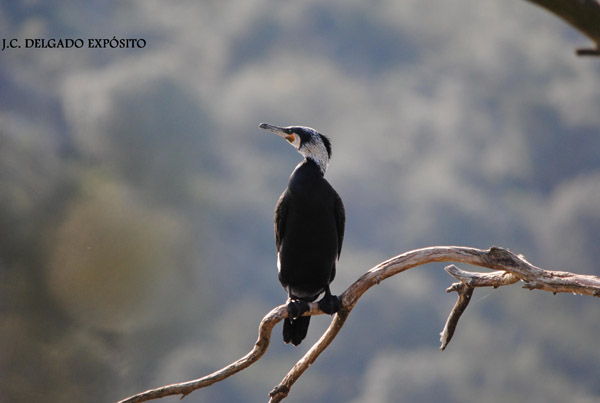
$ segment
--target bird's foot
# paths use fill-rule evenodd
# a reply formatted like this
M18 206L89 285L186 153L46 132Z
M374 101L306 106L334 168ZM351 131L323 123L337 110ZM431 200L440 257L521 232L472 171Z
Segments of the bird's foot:
M288 300L287 307L289 318L291 320L297 319L310 309L308 303L304 301L298 300Z
M335 295L329 294L331 293L327 293L318 303L319 308L326 314L332 315L340 310L341 306L341 302L339 298Z

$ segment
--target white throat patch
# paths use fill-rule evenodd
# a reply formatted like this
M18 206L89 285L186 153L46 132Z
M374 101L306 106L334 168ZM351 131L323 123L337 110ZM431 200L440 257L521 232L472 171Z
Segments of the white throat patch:
M324 175L328 167L329 159L328 155L327 150L320 137L321 136L316 136L317 142L305 143L302 148L298 150L304 157L308 159L312 159L319 167Z

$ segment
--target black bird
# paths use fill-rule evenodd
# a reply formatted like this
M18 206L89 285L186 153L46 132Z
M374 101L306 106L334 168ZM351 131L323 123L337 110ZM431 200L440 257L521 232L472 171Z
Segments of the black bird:
M300 126L279 127L262 122L259 127L270 131L286 139L304 158L291 175L287 187L278 200L275 211L275 237L277 253L277 264L280 282L288 294L287 306L290 317L284 320L283 333L284 342L298 345L306 336L311 316L300 316L309 309L307 302L315 301L324 292L324 296L318 303L321 310L328 314L333 314L339 310L340 304L338 297L331 294L330 287L336 272L336 262L339 257L343 242L345 223L345 211L341 198L324 177L331 154L331 144L328 138L311 128Z

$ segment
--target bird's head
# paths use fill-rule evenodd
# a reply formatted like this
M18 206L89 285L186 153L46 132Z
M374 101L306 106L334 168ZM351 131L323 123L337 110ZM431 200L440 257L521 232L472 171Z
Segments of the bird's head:
M313 160L320 168L323 174L325 173L331 156L331 144L329 139L312 128L301 126L294 126L280 127L266 123L260 123L259 128L271 131L288 141L295 149L307 159Z

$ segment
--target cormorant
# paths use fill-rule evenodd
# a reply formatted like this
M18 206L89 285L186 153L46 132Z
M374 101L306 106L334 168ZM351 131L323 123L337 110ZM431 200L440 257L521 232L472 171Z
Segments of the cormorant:
M309 309L307 302L313 302L324 292L323 297L318 303L321 310L328 314L336 313L340 307L340 300L330 292L330 284L334 279L336 271L336 262L339 257L343 242L345 223L345 211L341 198L324 177L331 154L331 144L329 139L312 128L300 126L280 127L261 122L259 128L268 130L286 139L305 158L291 174L287 188L280 197L275 208L275 235L279 280L288 295L287 305L289 317L284 320L283 331L284 342L298 345L306 336L311 316L300 316Z

